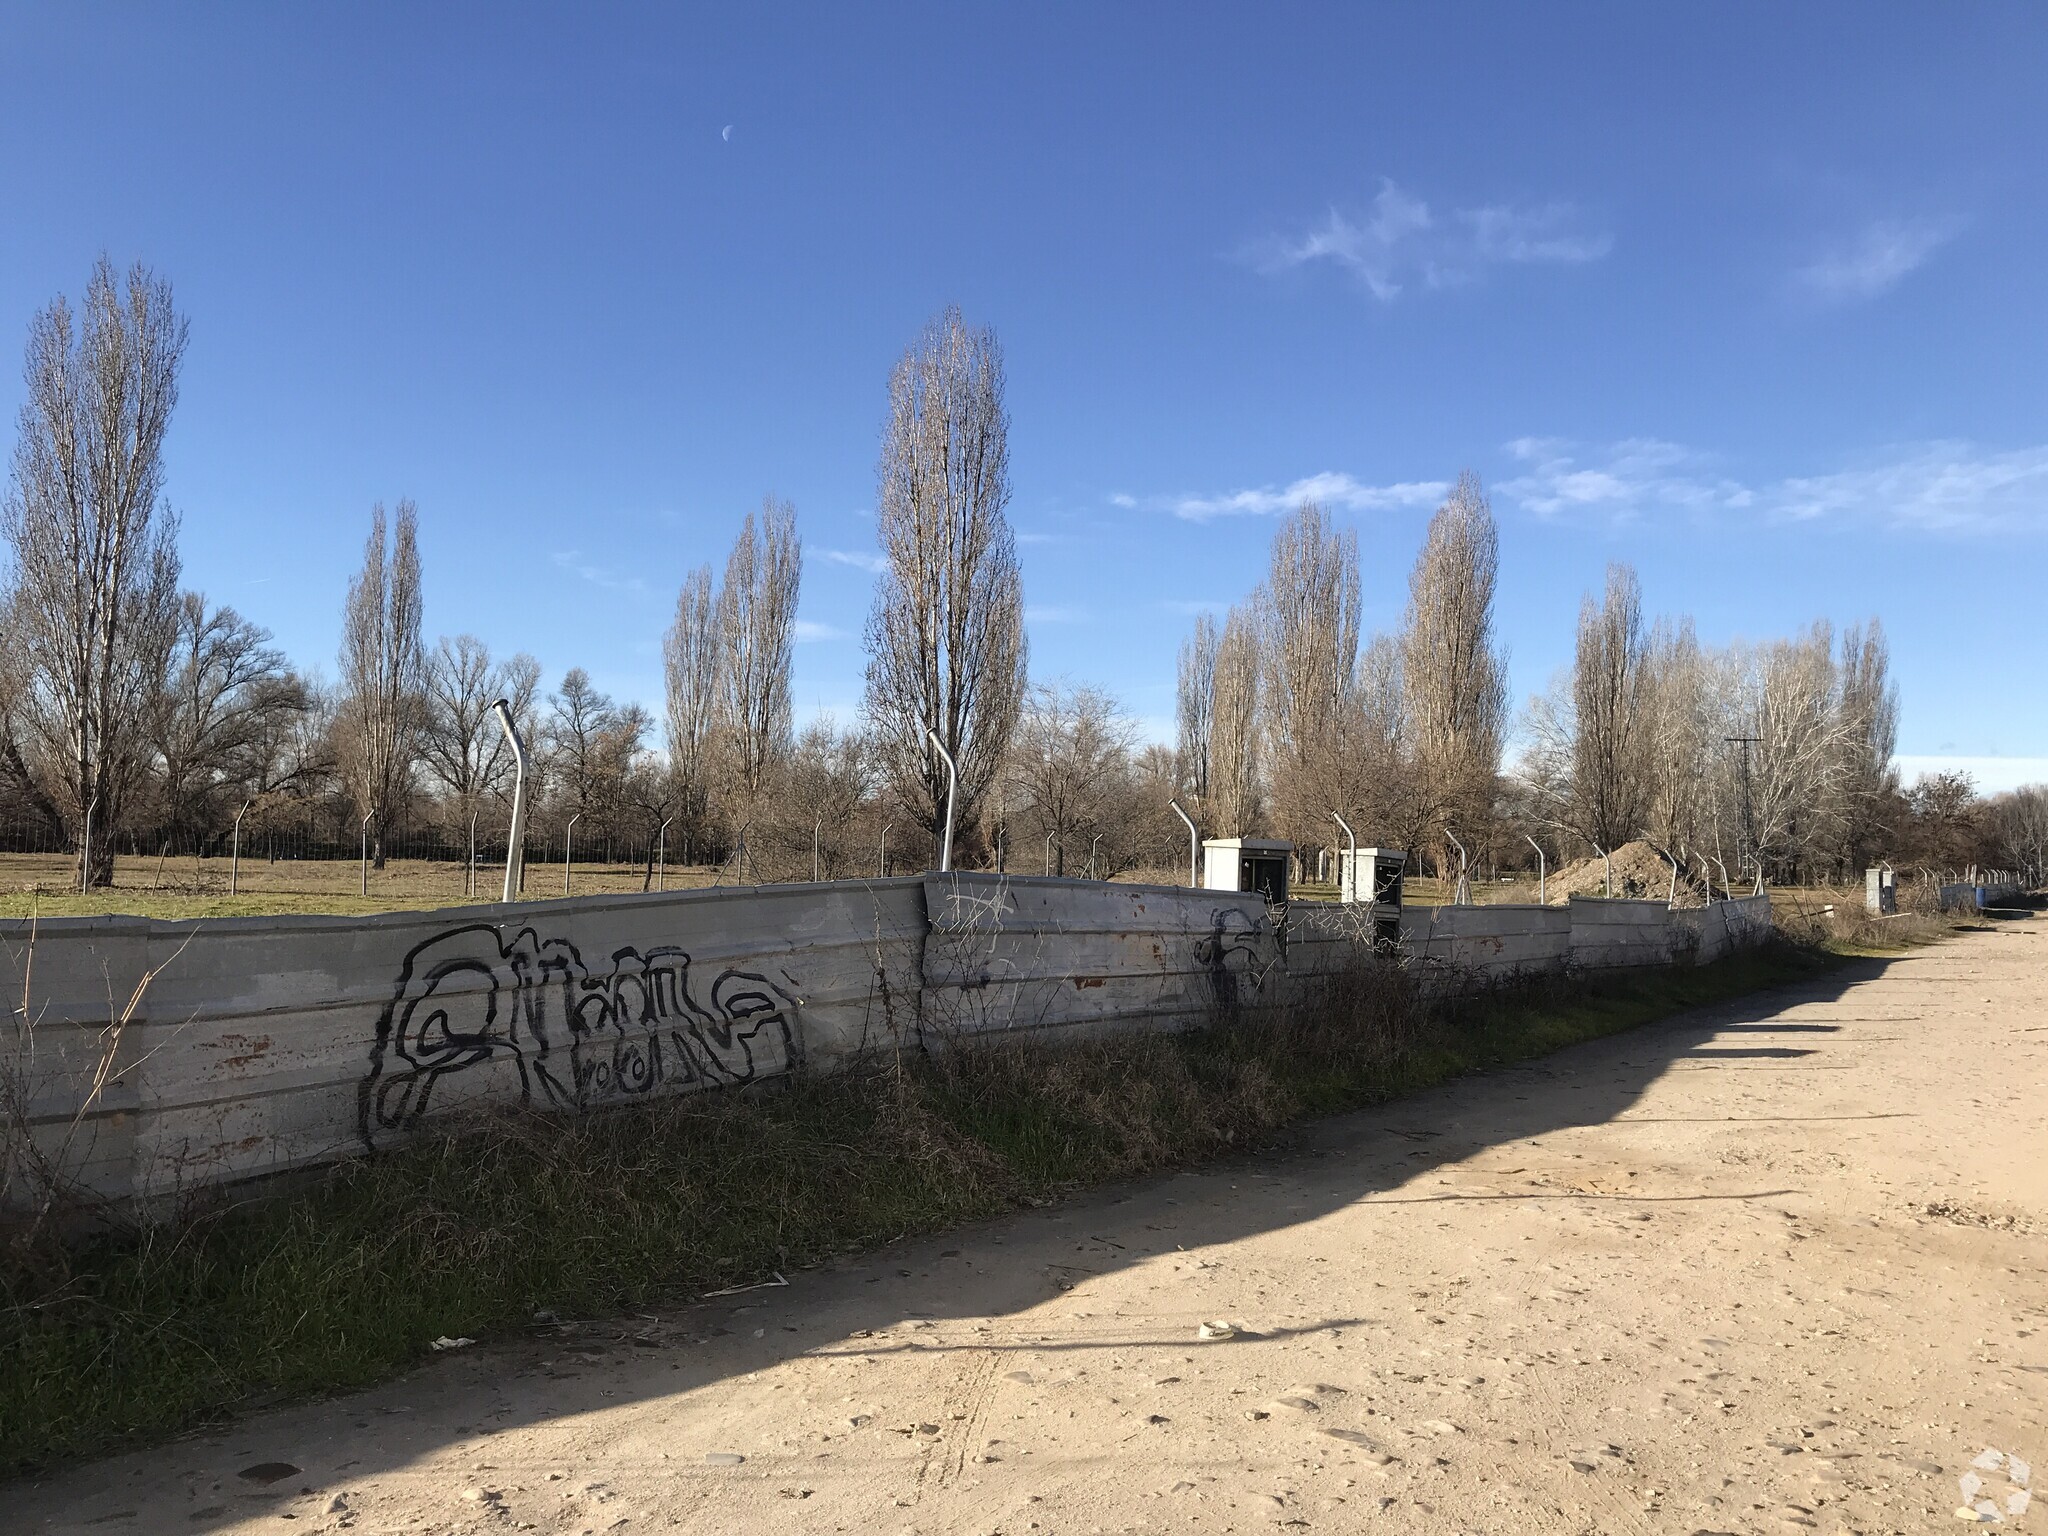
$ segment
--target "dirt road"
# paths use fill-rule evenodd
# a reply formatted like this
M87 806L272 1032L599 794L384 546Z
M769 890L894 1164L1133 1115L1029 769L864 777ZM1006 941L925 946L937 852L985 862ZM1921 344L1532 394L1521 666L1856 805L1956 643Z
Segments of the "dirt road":
M2029 1467L2048 1457L2048 923L2026 922L1576 1050L1320 1127L1299 1152L1103 1194L658 1317L568 1329L446 1353L403 1382L0 1491L0 1528L25 1531L887 1533L1353 1530L1436 1532L1900 1532L1952 1527L1975 1460L1976 1498L2018 1512ZM2048 1530L2048 1500L2007 1528Z

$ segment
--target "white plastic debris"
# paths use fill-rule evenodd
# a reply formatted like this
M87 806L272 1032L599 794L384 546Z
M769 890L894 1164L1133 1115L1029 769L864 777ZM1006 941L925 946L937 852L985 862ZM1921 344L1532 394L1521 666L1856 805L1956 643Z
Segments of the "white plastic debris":
M1223 1320L1210 1320L1200 1324L1197 1331L1198 1339L1208 1341L1225 1340L1235 1337L1237 1330L1231 1323Z
M430 1348L436 1351L443 1351L472 1346L477 1341L467 1337L455 1337L441 1336L431 1342Z

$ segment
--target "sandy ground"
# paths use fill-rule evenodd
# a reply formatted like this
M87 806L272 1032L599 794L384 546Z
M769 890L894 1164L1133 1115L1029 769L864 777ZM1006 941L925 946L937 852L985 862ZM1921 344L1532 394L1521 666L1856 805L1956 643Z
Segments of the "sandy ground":
M1296 1151L1101 1194L656 1317L567 1327L448 1353L390 1386L0 1490L0 1526L9 1531L918 1533L1320 1530L1446 1532L1902 1532L1955 1527L1965 1473L2003 1513L2048 1444L2048 924L2028 921L1669 1023L1318 1127ZM2048 1530L2048 1498L2007 1528Z

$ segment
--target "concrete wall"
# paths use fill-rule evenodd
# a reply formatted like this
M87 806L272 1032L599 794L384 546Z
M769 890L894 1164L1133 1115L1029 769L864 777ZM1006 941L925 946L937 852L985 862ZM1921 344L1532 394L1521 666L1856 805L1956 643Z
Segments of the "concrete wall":
M426 1118L480 1104L518 1102L571 1111L770 1078L801 1064L820 1069L884 1044L991 1032L1189 1026L1229 1002L1284 1001L1290 980L1338 967L1371 935L1366 910L1297 903L1279 926L1256 896L1226 892L961 873L891 880L597 897L362 918L265 918L176 923L102 917L0 924L0 989L30 1002L26 1045L0 1067L28 1087L34 1141L85 1187L106 1196L149 1198L331 1160L403 1138ZM1715 959L1769 930L1767 897L1670 914L1657 902L1573 901L1569 907L1418 908L1403 915L1404 948L1428 965L1496 973Z
M1206 1016L1216 1002L1256 996L1282 964L1277 935L1263 902L1256 894L955 872L927 877L924 889L930 921L924 956L924 1021L938 1034L1144 1026L1173 1028Z
M825 1067L915 1019L925 915L921 881L904 880L605 897L364 918L233 919L186 924L102 918L41 923L33 941L34 1059L28 1063L38 1140L83 1169L89 1188L146 1197L327 1160L403 1136L426 1116L489 1100L582 1109L658 1093L763 1080L806 1060ZM89 1065L146 971L152 979L119 1036L121 1076L74 1128ZM18 998L31 957L27 924L12 925L0 944L0 981Z

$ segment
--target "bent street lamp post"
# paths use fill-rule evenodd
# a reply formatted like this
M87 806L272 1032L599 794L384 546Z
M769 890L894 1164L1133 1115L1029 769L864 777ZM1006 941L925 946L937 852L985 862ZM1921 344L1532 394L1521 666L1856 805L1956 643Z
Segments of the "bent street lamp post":
M83 825L80 872L80 894L85 894L89 888L91 863L91 836L93 815L96 808L98 797L96 793L87 804Z
M1096 860L1096 849L1102 834L1098 833L1091 839L1088 869L1088 876L1091 880L1095 878Z
M656 890L665 890L665 840L666 828L677 818L672 815L659 824L657 840L657 867Z
M570 893L570 879L573 862L573 828L583 813L580 811L571 817L565 830L565 861L563 881L563 894L566 898Z
M1354 833L1343 816L1332 808L1332 818L1344 833L1347 839L1348 861L1345 869L1340 874L1340 904L1346 900L1346 881L1349 885L1349 900L1354 903L1358 900L1357 889L1356 841Z
M878 878L887 878L887 840L889 832L893 826L893 822L886 822L881 832L879 858Z
M475 894L476 845L476 832L480 811L472 813L469 831L468 856L465 886L465 895L473 898Z
M523 883L523 843L526 807L526 787L529 764L527 750L519 735L507 700L501 698L494 703L493 708L513 753L515 765L515 783L502 898L506 904L515 900Z
M1605 897L1612 899L1613 893L1611 854L1598 844L1594 843L1595 851L1601 854L1605 863Z
M1539 860L1539 905L1547 904L1547 860L1542 848L1531 835L1525 834L1525 838L1536 852Z
M1188 828L1190 840L1190 887L1199 887L1198 875L1199 834L1193 821L1179 804L1177 798L1169 799L1170 806Z
M367 827L376 814L374 807L362 817L359 830L361 839L360 870L360 894L367 897L367 872L368 868L367 845Z
M819 845L823 812L820 810L814 822L813 849L813 883L818 883L820 878L820 868Z
M943 840L940 849L939 872L949 872L952 849L955 799L957 790L957 772L953 757L943 744L935 730L928 729L926 735L928 742L944 762L947 769L947 793Z
M1465 848L1447 826L1444 835L1449 839L1460 855L1460 867L1454 891L1453 905L1462 905L1469 904L1469 887L1467 879L1467 868L1468 862Z
M1045 842L1045 875L1049 878L1052 874L1052 849L1055 833L1048 832Z
M231 859L230 892L231 896L238 893L239 840L242 821L248 810L253 804L253 796L243 806L235 818L233 829L233 841Z

